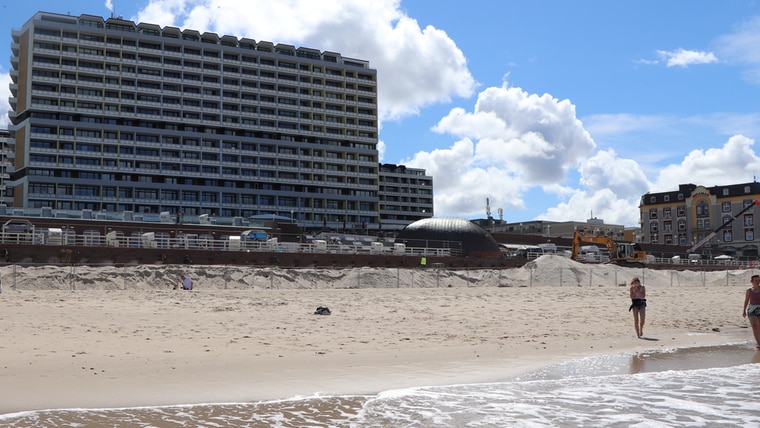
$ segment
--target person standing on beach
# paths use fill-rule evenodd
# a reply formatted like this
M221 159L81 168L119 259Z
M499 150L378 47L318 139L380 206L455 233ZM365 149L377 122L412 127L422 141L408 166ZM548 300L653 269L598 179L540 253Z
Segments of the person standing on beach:
M742 316L748 319L751 326L756 344L756 349L760 351L760 275L752 275L751 280L752 288L747 289L743 306Z
M643 338L643 328L645 323L646 303L646 292L645 288L641 283L638 277L634 277L630 283L630 296L632 303L628 310L633 312L635 330L638 338Z
M192 290L193 288L193 282L192 280L189 276L183 275L180 276L182 288L184 290Z

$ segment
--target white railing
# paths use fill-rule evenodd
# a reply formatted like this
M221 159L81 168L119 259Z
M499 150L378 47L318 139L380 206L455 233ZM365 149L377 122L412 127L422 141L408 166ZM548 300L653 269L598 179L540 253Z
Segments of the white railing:
M359 254L439 257L458 256L462 253L457 242L457 248L444 248L414 247L382 241L356 241L352 243L315 240L308 242L283 242L274 237L267 240L241 239L237 236L219 237L208 235L182 234L173 237L167 233L158 233L127 236L119 234L105 234L93 233L78 235L72 233L52 234L45 232L24 233L0 232L0 244L18 244L52 246L132 248L180 249L191 250L221 250L228 251L333 254Z

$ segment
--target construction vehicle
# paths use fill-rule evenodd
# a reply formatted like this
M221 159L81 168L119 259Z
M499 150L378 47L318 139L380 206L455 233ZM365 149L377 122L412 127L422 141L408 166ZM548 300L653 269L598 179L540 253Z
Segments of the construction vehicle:
M735 215L732 216L712 232L699 241L687 250L687 254L691 260L691 255L696 254L696 251L703 247L706 244L723 229L730 225L738 217L757 205L760 205L760 200L754 200L752 204L749 204L743 209ZM703 249L699 254L701 258L712 258L712 252L708 249Z
M571 260L582 261L580 255L583 247L592 245L601 246L607 249L609 253L609 262L623 266L643 266L647 261L647 253L643 251L638 243L618 242L606 236L580 231L575 231L572 243L571 256ZM596 261L604 261L600 259Z

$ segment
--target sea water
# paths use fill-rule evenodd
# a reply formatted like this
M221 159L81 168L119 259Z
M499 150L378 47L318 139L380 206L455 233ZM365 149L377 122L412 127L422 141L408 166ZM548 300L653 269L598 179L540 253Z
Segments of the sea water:
M760 427L760 401L757 396L760 377L760 352L746 344L729 345L587 358L556 365L503 382L416 388L387 391L371 396L307 397L265 402L110 409L75 409L25 412L0 416L0 425L10 427L175 427L186 426L209 427L570 427L586 426L621 427Z

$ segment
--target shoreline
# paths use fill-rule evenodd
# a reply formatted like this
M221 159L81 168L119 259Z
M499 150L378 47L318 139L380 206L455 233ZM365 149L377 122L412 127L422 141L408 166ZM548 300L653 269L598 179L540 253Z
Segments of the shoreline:
M740 342L752 337L740 314L742 291L739 287L711 287L677 286L649 290L650 306L644 335L656 340L637 340L627 308L627 288L604 287L561 288L550 286L519 288L482 286L469 288L233 290L155 291L112 291L4 290L0 297L0 321L5 327L0 350L4 357L1 370L6 397L0 403L0 415L30 410L73 408L108 408L281 400L314 395L368 395L399 388L503 381L549 365L585 357ZM315 307L327 305L333 310L330 316L313 315ZM560 311L547 303L561 297Z
M470 359L416 359L412 361L402 358L389 362L383 359L359 365L354 361L339 360L315 373L312 360L298 357L259 365L260 372L254 376L242 365L235 363L217 367L201 364L204 375L188 375L186 371L180 372L181 380L174 375L145 377L132 375L121 377L117 382L62 376L51 379L50 373L42 374L40 379L16 378L8 383L8 390L16 390L22 383L26 392L0 403L0 419L29 412L43 411L163 407L287 401L319 396L373 396L389 390L423 387L502 382L506 382L556 364L567 363L589 357L607 356L612 357L638 352L676 350L736 344L736 337L704 337L708 340L701 340L661 349L643 348L618 349L608 353L583 353L538 359L536 355L524 355L518 358L476 360ZM340 366L347 362L352 363L348 368ZM748 348L748 356L754 353ZM190 370L199 368L191 365Z
M561 363L572 363L588 357L619 357L629 353L640 352L646 353L648 349L637 349L618 353L577 355L572 358L559 357L541 362L528 356L523 357L518 368L505 372L502 366L496 366L486 363L468 364L462 374L462 361L451 361L435 367L419 368L424 362L416 361L412 368L397 369L399 364L367 365L361 373L348 373L344 370L335 368L329 369L321 376L316 376L308 368L292 371L296 378L289 378L283 386L282 379L275 382L272 375L257 381L268 388L264 395L250 394L250 384L235 374L235 388L230 392L230 378L224 376L235 367L212 372L221 376L213 380L207 377L182 380L182 391L173 387L165 388L167 379L155 381L149 385L152 390L147 395L143 389L146 385L133 385L141 379L135 379L121 386L129 389L125 395L123 390L118 399L108 398L104 400L101 394L114 392L88 382L79 386L92 387L89 393L72 400L70 396L64 399L62 390L44 396L44 400L51 400L59 406L10 409L0 406L0 419L17 417L30 412L80 411L137 408L229 405L237 403L261 403L284 402L319 397L353 397L373 396L389 390L470 384L482 384L513 381L518 378ZM687 352L691 349L710 347L739 346L735 341L709 341L669 349ZM325 382L326 390L316 389L310 390L307 382ZM185 401L167 400L162 394L168 391L179 397L187 397ZM760 363L760 353L747 348L747 355L753 355L751 363ZM266 368L283 368L283 365L274 364ZM204 392L199 399L197 389L202 387ZM26 407L35 400L23 400ZM391 379L377 378L390 373ZM336 374L329 382L324 376ZM362 381L370 381L359 387L355 386ZM658 348L652 352L665 351ZM710 368L714 365L707 365L703 368Z

